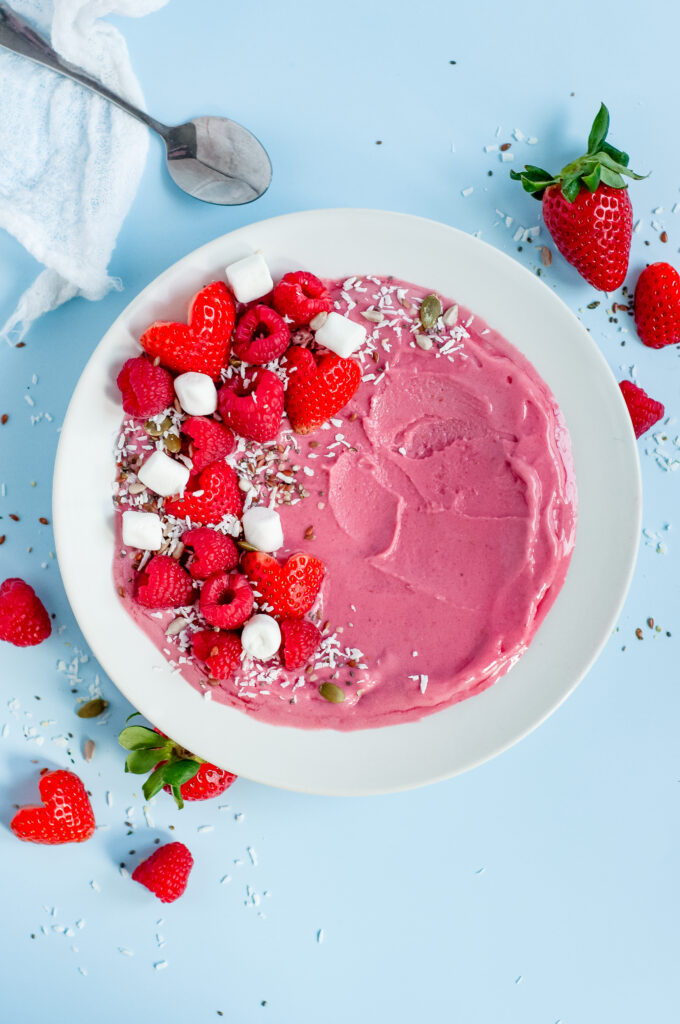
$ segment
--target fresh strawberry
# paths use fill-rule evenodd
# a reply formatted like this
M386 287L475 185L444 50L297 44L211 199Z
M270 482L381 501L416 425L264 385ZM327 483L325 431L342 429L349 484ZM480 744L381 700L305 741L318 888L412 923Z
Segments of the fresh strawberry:
M306 325L320 312L329 312L331 308L331 298L322 281L309 272L299 271L287 273L275 287L273 293L273 303L276 310L296 327Z
M650 397L644 390L630 381L624 380L619 385L632 420L636 438L638 438L660 420L665 414L664 406Z
M317 649L321 640L321 632L312 622L303 619L289 618L281 621L281 632L282 638L281 655L285 668L290 670L299 668L306 664Z
M117 384L122 394L122 403L124 411L132 416L148 418L156 415L174 403L175 394L172 375L165 369L153 363L143 355L126 360L117 378Z
M191 439L190 454L193 463L192 474L197 474L214 462L221 460L231 453L235 444L233 432L216 421L203 417L189 417L181 424L181 432Z
M672 266L664 262L657 262L646 267L638 279L635 291L634 307L636 327L640 338L645 345L656 349L680 342L680 275Z
M284 390L282 380L270 370L254 370L242 376L238 374L226 380L218 395L219 411L225 423L233 429L236 433L259 442L271 440L276 437L280 427L284 404Z
M158 357L163 365L178 373L192 371L204 373L217 380L229 356L231 335L235 320L235 300L224 282L216 281L204 288L195 295L189 309L188 325L174 322L156 322L145 331L140 340L141 347L153 358Z
M184 893L194 861L189 849L181 842L173 842L159 847L145 860L138 865L132 875L133 879L146 887L164 903L174 902Z
M192 604L194 599L194 585L191 577L173 557L166 555L154 555L137 575L135 583L135 600L145 607L157 609L175 608Z
M232 569L239 563L239 552L232 538L208 527L200 527L185 532L182 536L182 542L186 548L193 550L194 556L188 565L189 571L194 579L206 579L214 573Z
M239 573L229 573L219 572L207 579L201 591L199 606L203 618L211 625L226 630L232 630L242 625L249 618L254 602L253 591L246 577Z
M124 728L119 736L120 745L129 751L126 760L125 770L134 774L144 774L152 772L142 786L144 796L148 800L162 789L172 793L179 808L183 808L183 800L207 799L224 791L236 779L235 775L206 762L177 744L158 730L135 725ZM235 637L240 651L240 642L235 634L214 634L215 639L223 636Z
M511 178L521 181L525 190L541 201L544 221L559 251L593 287L609 292L621 286L627 273L632 233L632 208L624 177L640 180L641 176L628 168L628 155L605 141L609 127L609 112L603 103L590 131L587 153L564 167L557 176L532 165L526 165L523 172L510 171Z
M302 553L293 554L282 567L272 555L257 551L253 552L248 551L242 555L242 567L258 596L260 610L264 611L279 619L292 618L301 619L313 604L319 591L325 571L325 565L314 556Z
M41 774L38 786L43 805L22 807L14 816L10 824L11 831L21 840L52 845L87 841L95 832L95 821L91 805L85 788L79 777L72 772L60 769Z
M8 578L0 586L0 639L20 647L35 646L51 635L51 623L47 611L31 586L19 578Z
M211 677L220 680L225 680L231 678L241 664L242 647L239 635L234 632L216 632L212 630L204 630L196 633L192 636L193 653L200 660L205 662Z
M263 304L257 304L246 311L239 321L234 332L233 353L239 359L252 364L265 364L281 356L290 343L290 330L285 320L274 310Z
M350 400L358 389L362 376L360 364L355 359L343 359L333 353L315 357L310 349L296 346L289 350L285 360L288 373L288 385L285 394L285 409L295 432L304 434L314 431L329 419L337 414Z
M190 479L190 487L181 498L165 500L164 507L166 514L179 518L189 518L192 522L205 525L219 523L227 513L240 517L243 506L243 494L239 488L237 475L231 467L223 462L215 462Z

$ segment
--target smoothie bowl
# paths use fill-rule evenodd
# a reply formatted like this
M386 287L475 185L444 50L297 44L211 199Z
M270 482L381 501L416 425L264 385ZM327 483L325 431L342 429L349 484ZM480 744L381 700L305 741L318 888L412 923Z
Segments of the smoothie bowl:
M64 429L55 479L55 516L59 559L74 610L95 652L120 688L161 729L215 763L262 781L316 792L373 792L415 785L461 771L519 738L552 710L578 681L604 640L625 592L637 544L639 485L632 431L613 379L585 332L548 289L502 255L445 226L380 212L327 211L267 221L218 240L175 265L135 300L102 342L80 381ZM75 493L67 462L79 433L79 447L91 448L93 472L84 493ZM81 421L95 390L106 397L105 425L83 438ZM87 584L82 560L83 524L98 567ZM620 517L614 488L628 490L627 513ZM597 610L582 605L597 588Z

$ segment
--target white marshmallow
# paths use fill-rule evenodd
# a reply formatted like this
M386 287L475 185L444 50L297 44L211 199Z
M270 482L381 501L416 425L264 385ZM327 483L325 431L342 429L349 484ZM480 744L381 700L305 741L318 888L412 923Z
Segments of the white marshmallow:
M163 542L163 535L160 517L156 513L134 510L123 511L122 537L123 543L126 547L133 547L144 550L155 551L159 550Z
M283 533L280 516L276 510L259 505L254 505L244 512L242 520L246 541L258 550L271 553L283 546Z
M183 410L190 415L194 416L211 415L217 410L217 390L211 377L206 374L197 372L187 372L175 378L174 383L175 391Z
M263 296L273 289L273 280L267 264L261 253L255 253L225 267L227 280L238 302L247 303Z
M241 645L248 655L259 660L266 661L272 658L278 652L281 642L281 630L275 619L268 615L259 613L253 616L247 621L243 627L241 635Z
M348 358L366 341L366 329L361 325L336 312L330 312L325 322L315 333L315 341L332 351L342 358Z
M190 472L188 468L178 461L172 459L157 449L144 463L138 473L139 480L158 495L165 497L183 493L189 478Z

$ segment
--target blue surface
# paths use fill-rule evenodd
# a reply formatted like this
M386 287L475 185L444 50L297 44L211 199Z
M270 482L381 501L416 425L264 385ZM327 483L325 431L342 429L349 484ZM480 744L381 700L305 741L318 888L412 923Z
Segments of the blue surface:
M541 266L536 242L518 247L513 232L536 225L539 208L506 174L526 160L556 168L580 150L600 98L612 108L612 140L630 151L634 168L654 174L630 190L641 230L635 235L629 283L648 259L678 259L680 217L669 212L680 198L675 163L676 89L664 41L679 34L680 14L661 0L619 3L615 19L600 6L577 0L567 11L501 2L344 3L339 9L317 1L183 4L172 0L166 9L139 21L121 21L152 112L173 121L204 112L227 113L254 129L270 150L276 174L270 192L254 206L231 210L207 207L177 193L165 175L154 140L140 191L120 236L111 266L125 286L96 305L76 300L38 323L21 350L0 349L2 439L0 578L20 574L36 585L56 617L54 636L35 651L2 647L0 722L0 856L2 860L2 1020L32 1024L50 1019L101 1022L160 1020L263 1022L427 1021L468 1024L635 1024L678 1019L678 720L677 649L680 553L673 529L680 492L680 474L662 470L651 438L641 441L646 526L635 580L617 631L586 681L552 718L516 748L467 775L421 791L382 798L343 800L295 796L239 780L222 800L189 806L180 815L164 794L154 800L147 826L137 783L124 773L116 736L130 708L91 660L71 667L85 648L62 592L49 525L51 473L61 419L82 367L104 330L134 294L170 262L229 228L294 209L342 205L377 206L429 216L476 233L532 267ZM680 414L678 350L653 352L640 345L625 314L610 323L607 300L594 294L558 256L542 276L583 318L619 378L634 364L640 384ZM87 845L52 849L20 844L5 828L14 804L34 799L39 766L72 765L91 788L100 831ZM187 842L197 861L187 895L166 908L119 872L170 836ZM0 234L0 323L37 268L14 240ZM111 707L105 721L83 722L74 715L76 696L85 696L98 677ZM514 166L482 147L511 140ZM96 739L95 759L87 766L81 752L85 737ZM673 457L678 426L671 424L661 450ZM534 147L512 139L514 127L540 140ZM515 218L507 229L495 210Z

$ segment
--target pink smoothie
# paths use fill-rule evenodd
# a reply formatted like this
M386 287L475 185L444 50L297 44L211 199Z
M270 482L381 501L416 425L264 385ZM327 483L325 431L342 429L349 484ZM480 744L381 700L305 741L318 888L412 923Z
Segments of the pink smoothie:
M278 440L266 446L243 442L229 459L250 489L245 500L273 502L281 514L285 543L278 561L299 550L321 558L327 569L322 591L310 617L324 629L323 645L305 669L287 673L277 660L262 664L246 660L235 678L216 686L208 683L205 666L191 657L190 633L205 626L195 608L152 613L133 602L134 552L120 553L120 511L150 502L152 495L134 492L138 461L162 441L150 441L139 422L124 421L117 459L128 475L118 484L115 582L130 614L189 683L212 700L231 705L271 723L306 728L359 729L411 721L479 693L505 673L527 648L564 582L573 546L576 520L576 490L568 433L553 395L528 361L487 324L442 297L445 315L423 341L417 309L428 290L386 277L327 282L337 310L368 328L367 342L357 355L363 367L363 381L353 400L325 427L307 436L293 435L285 418ZM344 701L330 703L318 691L325 680L340 686ZM175 549L185 523L166 520L169 554ZM237 535L239 525L231 519L220 527Z

